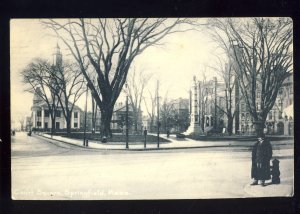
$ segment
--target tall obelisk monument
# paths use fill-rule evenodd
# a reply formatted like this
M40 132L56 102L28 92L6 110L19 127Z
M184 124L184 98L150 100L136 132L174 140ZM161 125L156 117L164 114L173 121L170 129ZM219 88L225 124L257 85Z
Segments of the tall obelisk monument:
M198 90L198 86L195 75L193 78L192 91L191 89L192 94L191 95L191 105L190 116L191 120L190 125L188 129L184 134L189 135L203 135L203 132L200 125L199 117L199 113Z

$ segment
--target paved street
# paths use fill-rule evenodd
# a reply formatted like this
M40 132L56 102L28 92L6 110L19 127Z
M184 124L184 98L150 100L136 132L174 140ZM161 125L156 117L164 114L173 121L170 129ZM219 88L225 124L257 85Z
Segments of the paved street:
M212 198L258 197L269 196L288 196L292 194L293 184L293 145L291 144L274 147L274 156L280 160L281 178L281 185L270 185L265 187L249 185L251 164L249 147L229 147L164 150L142 151L110 151L81 148L67 144L53 144L50 139L46 139L37 136L29 137L24 133L18 132L12 139L12 195L14 199L34 200L39 199L91 199L179 199Z

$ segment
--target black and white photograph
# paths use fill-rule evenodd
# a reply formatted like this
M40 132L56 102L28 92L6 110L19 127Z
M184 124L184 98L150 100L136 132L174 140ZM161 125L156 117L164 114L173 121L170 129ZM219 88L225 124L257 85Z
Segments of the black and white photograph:
M11 200L150 200L173 199L215 199L289 197L294 197L294 79L293 20L288 17L198 18L116 18L10 19L10 84L11 118Z

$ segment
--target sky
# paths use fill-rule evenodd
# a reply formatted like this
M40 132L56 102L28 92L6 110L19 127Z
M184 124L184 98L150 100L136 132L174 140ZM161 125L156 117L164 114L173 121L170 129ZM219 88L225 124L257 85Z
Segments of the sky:
M147 86L147 90L154 90L158 79L161 86L159 92L162 97L167 94L169 99L182 97L183 98L189 98L189 91L192 81L194 75L201 79L205 67L212 63L213 54L216 50L216 45L211 39L204 28L199 31L191 31L176 33L169 35L163 39L164 46L157 46L148 48L134 60L133 66L153 75ZM10 23L10 41L11 53L10 51L11 61L10 67L11 87L11 104L12 122L16 124L20 118L31 115L31 109L33 94L24 91L29 87L23 84L20 73L33 59L38 57L47 59L53 61L53 55L57 43L60 45L64 59L69 56L67 49L59 39L51 34L50 30L43 27L38 19L12 19ZM213 70L207 68L205 75L209 79L216 75ZM76 104L83 109L85 104L85 97L81 97ZM121 94L120 101L124 100L124 96ZM89 105L87 110L91 109L91 105Z

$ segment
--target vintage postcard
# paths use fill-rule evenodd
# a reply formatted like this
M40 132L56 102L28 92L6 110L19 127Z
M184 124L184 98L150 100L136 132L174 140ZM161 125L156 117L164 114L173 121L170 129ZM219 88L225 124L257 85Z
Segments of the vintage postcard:
M10 19L11 114L11 154L12 200L101 200L180 199L248 198L257 197L292 197L294 193L294 127L293 54L293 22L291 18L281 17L253 17L249 18L158 18L72 19Z

